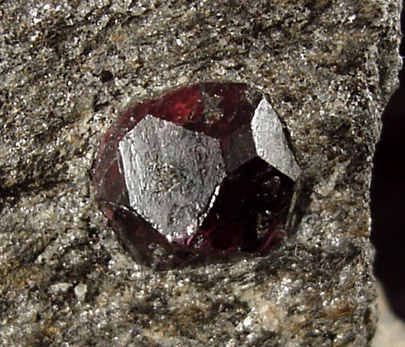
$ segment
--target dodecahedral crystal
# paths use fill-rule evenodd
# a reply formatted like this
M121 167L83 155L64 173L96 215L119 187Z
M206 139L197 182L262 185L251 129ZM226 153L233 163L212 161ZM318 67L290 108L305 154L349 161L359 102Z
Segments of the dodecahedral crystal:
M201 83L180 88L158 98L142 102L127 109L109 130L101 142L100 149L92 170L92 178L100 207L125 246L136 259L151 264L177 263L196 258L217 258L229 253L248 252L263 255L280 242L282 230L292 198L294 182L299 174L299 168L289 148L279 119L266 97L242 83Z

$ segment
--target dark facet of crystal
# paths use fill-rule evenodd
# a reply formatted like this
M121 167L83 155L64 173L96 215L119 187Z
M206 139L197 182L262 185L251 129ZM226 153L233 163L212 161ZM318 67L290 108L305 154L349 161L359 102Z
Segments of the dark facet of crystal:
M241 83L201 83L180 88L155 99L142 102L127 109L108 130L101 142L98 154L92 169L92 180L95 186L96 198L103 212L129 252L138 260L154 266L165 267L199 259L217 259L230 254L250 253L264 255L282 240L282 229L286 219L299 169L287 144L280 121L265 96Z

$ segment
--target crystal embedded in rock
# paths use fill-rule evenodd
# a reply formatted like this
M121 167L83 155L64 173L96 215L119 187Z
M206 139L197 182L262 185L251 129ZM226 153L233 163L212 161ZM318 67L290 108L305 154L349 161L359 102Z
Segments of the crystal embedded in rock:
M273 108L262 94L239 83L201 83L178 89L154 100L141 103L130 108L122 114L104 137L92 171L92 178L96 188L96 196L101 208L120 237L135 257L150 263L157 257L185 258L191 254L215 256L233 251L241 251L264 254L280 241L280 231L285 221L292 195L294 182L299 174L299 168L289 148L280 122Z

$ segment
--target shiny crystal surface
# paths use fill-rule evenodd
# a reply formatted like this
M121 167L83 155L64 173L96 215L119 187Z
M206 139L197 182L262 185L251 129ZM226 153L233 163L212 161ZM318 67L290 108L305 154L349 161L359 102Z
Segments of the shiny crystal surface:
M100 207L123 242L125 246L135 258L150 264L171 262L176 263L198 258L216 258L232 253L245 252L264 255L282 240L282 228L285 222L293 192L294 182L300 173L299 168L290 150L278 117L265 96L242 83L201 83L195 85L183 87L157 98L140 103L129 108L121 115L103 138L92 172L92 178Z
M225 176L225 166L221 153L220 141L206 135L185 129L170 122L150 116L146 116L130 131L126 134L119 144L120 153L123 165L123 170L129 197L130 206L170 241L175 241L192 236L197 230L204 216L216 188L222 181Z

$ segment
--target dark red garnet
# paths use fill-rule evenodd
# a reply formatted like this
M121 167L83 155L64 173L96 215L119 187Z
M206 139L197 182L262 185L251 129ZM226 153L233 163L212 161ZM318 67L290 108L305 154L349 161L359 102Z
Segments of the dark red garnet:
M218 259L226 255L246 252L263 255L280 242L282 228L285 223L293 192L294 182L299 174L299 168L289 148L280 122L274 110L265 96L241 83L202 83L180 88L155 99L142 102L127 109L108 130L101 143L99 151L92 169L92 180L94 184L98 203L111 225L134 258L150 265L163 268L196 260Z

